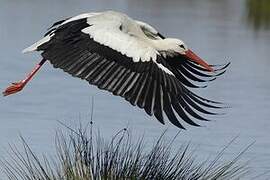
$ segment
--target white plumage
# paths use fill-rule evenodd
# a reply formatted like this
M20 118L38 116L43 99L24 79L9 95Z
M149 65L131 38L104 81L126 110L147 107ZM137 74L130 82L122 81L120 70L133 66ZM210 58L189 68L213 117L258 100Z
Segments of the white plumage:
M81 30L84 33L89 34L91 38L98 42L115 50L127 56L132 58L134 62L145 61L156 61L157 55L160 55L157 50L167 49L162 47L163 40L159 37L157 35L158 32L151 26L141 21L134 20L122 13L117 12L113 11L107 11L102 13L87 13L76 16L65 21L61 25L66 24L70 22L85 18L87 18L87 22L90 26ZM49 41L54 34L49 34L39 41L24 50L23 49L23 53L30 52L37 50L37 47ZM146 36L141 27L150 31L147 33L153 33L152 35L156 39L151 39ZM168 73L173 74L165 67L161 65L158 66ZM156 41L161 40L161 43ZM121 30L119 29L121 26Z
M24 53L29 53L35 51L37 48L39 46L49 41L50 41L51 37L55 35L54 34L50 34L46 36L30 46L26 48L21 52Z

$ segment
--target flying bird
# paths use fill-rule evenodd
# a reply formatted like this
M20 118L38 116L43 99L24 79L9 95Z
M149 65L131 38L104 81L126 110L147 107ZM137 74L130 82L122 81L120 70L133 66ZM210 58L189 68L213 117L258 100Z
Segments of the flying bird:
M171 123L180 128L185 129L180 120L181 119L188 124L195 126L200 126L195 120L209 121L204 115L217 115L209 109L221 108L221 103L204 98L190 91L191 88L195 88L206 87L205 83L215 80L216 77L224 73L229 64L221 65L210 65L194 53L182 40L173 38L167 38L150 25L144 22L133 19L123 13L112 11L107 11L103 12L86 13L59 21L53 24L43 38L24 50L23 53L37 51L41 52L42 59L35 67L26 78L21 81L14 83L3 92L4 97L15 93L21 91L46 61L50 61L54 68L59 68L75 77L85 80L101 89L109 91L114 95L123 97L133 105L143 109L150 116L154 115L158 121L164 124L164 113Z

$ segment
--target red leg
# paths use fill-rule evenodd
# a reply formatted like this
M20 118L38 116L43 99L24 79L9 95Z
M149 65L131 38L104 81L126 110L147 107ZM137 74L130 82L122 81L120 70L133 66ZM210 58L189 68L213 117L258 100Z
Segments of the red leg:
M7 96L18 92L21 91L24 87L31 79L37 72L45 62L46 60L44 59L43 58L27 76L25 79L18 82L12 83L13 84L8 87L8 89L7 87L3 93L4 96Z

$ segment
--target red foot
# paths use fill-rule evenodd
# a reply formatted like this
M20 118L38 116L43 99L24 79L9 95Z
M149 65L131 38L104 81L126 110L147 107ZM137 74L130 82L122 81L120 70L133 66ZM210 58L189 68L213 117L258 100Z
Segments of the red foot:
M13 84L11 85L7 88L6 89L3 93L4 96L7 96L18 92L22 90L24 87L26 83L24 81L20 81L20 82L11 83Z

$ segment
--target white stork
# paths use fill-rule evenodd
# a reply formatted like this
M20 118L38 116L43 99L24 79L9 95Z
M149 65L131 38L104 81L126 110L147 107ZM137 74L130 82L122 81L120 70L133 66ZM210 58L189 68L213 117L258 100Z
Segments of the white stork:
M178 39L170 38L166 38L162 35L154 28L148 24L143 22L134 20L126 15L122 13L111 11L104 11L106 12L87 13L56 22L49 30L42 39L24 50L23 52L41 51L42 59L39 63L25 79L19 82L14 83L3 92L4 97L22 90L47 59L56 68L60 68L71 75L85 80L101 89L109 91L115 95L123 97L133 105L144 109L149 116L154 115L158 121L164 124L163 112L168 117L169 121L178 127L184 129L184 127L178 120L176 114L187 123L196 126L200 126L193 119L208 121L201 114L216 115L207 108L220 108L219 102L212 101L201 97L191 92L188 87L192 88L205 87L196 85L192 81L201 82L212 81L218 76L224 73L228 63L219 69L212 65L209 65L190 50L184 42Z

